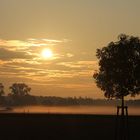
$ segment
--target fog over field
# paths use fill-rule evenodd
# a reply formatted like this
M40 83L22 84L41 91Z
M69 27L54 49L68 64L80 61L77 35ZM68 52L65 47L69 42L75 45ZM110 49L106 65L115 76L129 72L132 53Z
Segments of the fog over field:
M116 113L116 106L26 106L22 107L14 107L13 110L9 111L6 112L26 113L47 113L54 114L52 113L68 114L100 114L105 115L103 114L115 115ZM136 107L132 107L131 105L128 109L129 115L140 115L140 110L138 106Z

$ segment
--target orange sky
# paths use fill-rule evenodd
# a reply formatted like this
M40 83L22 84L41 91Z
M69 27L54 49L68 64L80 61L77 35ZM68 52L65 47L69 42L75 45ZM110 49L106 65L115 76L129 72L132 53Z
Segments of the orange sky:
M6 93L10 92L7 88L14 82L24 82L32 87L32 94L36 95L53 96L78 96L98 98L102 98L104 97L100 90L96 86L92 77L94 71L98 69L98 63L95 54L97 49L106 46L111 41L115 41L120 33L127 33L125 34L140 36L140 32L139 28L140 22L139 16L140 10L140 0L105 0L107 1L99 0L46 0L0 0L0 16L1 20L0 25L0 72L1 82L5 85ZM50 49L53 55L49 58L45 58L41 55L43 49Z

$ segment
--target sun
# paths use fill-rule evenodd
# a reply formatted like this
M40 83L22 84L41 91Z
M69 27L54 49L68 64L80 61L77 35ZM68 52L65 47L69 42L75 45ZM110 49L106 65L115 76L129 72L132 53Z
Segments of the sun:
M42 49L41 55L43 58L48 59L53 57L53 53L52 50L48 49L44 49L43 51Z

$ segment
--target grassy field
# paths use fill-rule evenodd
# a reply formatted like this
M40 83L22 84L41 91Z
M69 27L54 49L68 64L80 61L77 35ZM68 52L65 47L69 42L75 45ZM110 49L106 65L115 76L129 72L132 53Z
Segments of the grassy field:
M65 114L17 114L12 113L6 114L7 113L3 113L1 114L0 115L0 140L53 140L115 140L115 132L116 120L116 116L108 115L83 115L77 114L79 115ZM139 140L140 138L139 130L140 128L140 116L130 116L128 122L129 120L129 140Z

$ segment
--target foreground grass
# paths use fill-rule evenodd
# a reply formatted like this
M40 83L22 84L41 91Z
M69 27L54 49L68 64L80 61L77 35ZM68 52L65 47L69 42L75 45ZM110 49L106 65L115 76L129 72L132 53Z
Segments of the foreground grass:
M0 139L3 140L9 139L10 140L17 140L15 139L22 140L71 140L101 140L105 139L110 140L115 140L115 136L116 116L110 115L83 115L77 114L79 115L73 114L24 114L8 113L10 114L5 113L1 113L0 116ZM129 120L129 140L138 140L140 137L139 131L140 123L140 116L130 116L128 122Z

